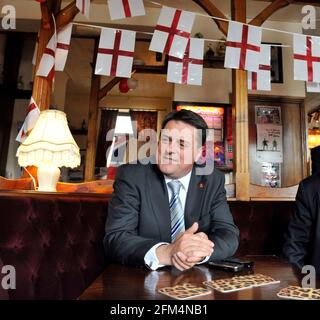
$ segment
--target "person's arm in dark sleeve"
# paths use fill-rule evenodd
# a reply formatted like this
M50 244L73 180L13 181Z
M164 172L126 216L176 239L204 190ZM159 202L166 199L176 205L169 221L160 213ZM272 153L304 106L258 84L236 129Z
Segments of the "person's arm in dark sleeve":
M217 190L214 203L212 205L210 215L211 213L211 230L208 236L210 240L214 242L214 251L209 260L215 260L224 259L229 257L233 255L236 251L238 247L239 243L239 230L234 223L233 218L228 205L226 197L226 192L224 186L224 175L221 175L221 178L219 182L219 186Z
M312 225L312 211L308 204L308 196L305 191L301 182L296 196L296 208L295 213L291 216L287 231L285 235L285 241L283 249L283 253L286 259L292 264L301 269L305 263L305 258L308 252L308 248L310 241L310 237Z
M105 229L104 246L107 257L112 260L123 264L132 265L144 265L144 257L150 248L157 244L157 241L144 238L138 235L139 222L140 200L141 195L134 183L134 179L132 171L126 166L120 166L117 172L117 176L114 185L114 192L108 207L108 214Z

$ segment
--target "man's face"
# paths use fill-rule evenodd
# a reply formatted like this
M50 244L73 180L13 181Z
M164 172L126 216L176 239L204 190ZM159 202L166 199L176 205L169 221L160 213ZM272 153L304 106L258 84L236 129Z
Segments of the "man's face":
M170 120L161 132L160 141L158 145L157 159L158 167L162 173L174 179L176 179L184 176L191 171L194 163L201 155L201 147L197 141L197 129L194 127L181 121Z

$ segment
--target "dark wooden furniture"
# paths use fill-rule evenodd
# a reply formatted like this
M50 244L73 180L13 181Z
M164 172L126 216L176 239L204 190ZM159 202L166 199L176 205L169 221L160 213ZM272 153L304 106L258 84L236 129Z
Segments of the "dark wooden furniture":
M159 288L185 283L191 283L200 285L209 278L215 279L230 278L234 274L223 271L217 271L204 266L196 267L182 273L173 268L167 267L159 271L153 272L143 268L137 268L124 266L113 264L109 264L105 270L82 294L79 298L81 300L89 300L93 299L118 300L134 299L141 300L161 300L169 298L157 292ZM255 261L254 273L261 273L272 277L281 281L280 283L257 288L249 289L231 293L221 293L213 290L211 294L197 298L203 300L268 300L279 299L276 294L280 289L290 285L300 285L302 276L287 263L280 259L274 256L256 256L254 257L245 257ZM248 274L248 272L242 272L237 275L243 275ZM317 288L320 284L318 280Z
M58 182L56 188L57 188L57 192L62 193L80 193L103 194L112 194L113 190L113 186L114 180L106 179L100 179L102 180L97 180L78 183L70 183ZM9 179L0 176L0 190L16 191L17 190L35 190L35 185L37 182L37 176L35 171L34 174L35 178L34 183L31 178Z
M0 177L0 190L34 190L35 187L33 182L31 178L10 179L7 179L1 176Z

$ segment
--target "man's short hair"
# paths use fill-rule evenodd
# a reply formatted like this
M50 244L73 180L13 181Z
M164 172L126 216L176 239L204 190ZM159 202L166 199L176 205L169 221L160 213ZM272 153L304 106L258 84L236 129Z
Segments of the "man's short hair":
M206 123L202 117L196 113L189 110L183 109L179 110L181 111L173 111L168 114L163 121L162 126L162 130L166 126L168 122L173 120L176 121L180 121L190 125L196 128L197 129L201 130L200 132L202 133L201 137L201 141L199 141L203 147L205 145L207 136L206 136L208 127Z

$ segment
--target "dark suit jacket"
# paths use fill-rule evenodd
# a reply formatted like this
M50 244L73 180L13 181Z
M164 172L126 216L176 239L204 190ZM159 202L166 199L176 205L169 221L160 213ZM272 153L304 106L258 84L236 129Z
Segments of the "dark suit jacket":
M117 175L114 185L114 193L109 204L109 210L106 225L104 243L106 253L109 258L120 263L131 265L144 265L144 256L154 245L160 242L171 242L171 225L168 194L163 175L155 164L126 164L118 168ZM191 176L185 206L185 228L187 229L195 222L199 223L199 231L205 232L215 244L214 251L210 259L222 259L233 255L238 247L239 231L235 225L226 200L224 185L224 175L216 169L211 175L203 176L195 175L195 166Z
M320 272L320 174L316 174L303 180L300 184L296 197L296 210L290 220L287 232L285 236L285 242L283 250L285 256L289 261L300 269L305 265L312 265L316 268L318 275Z

